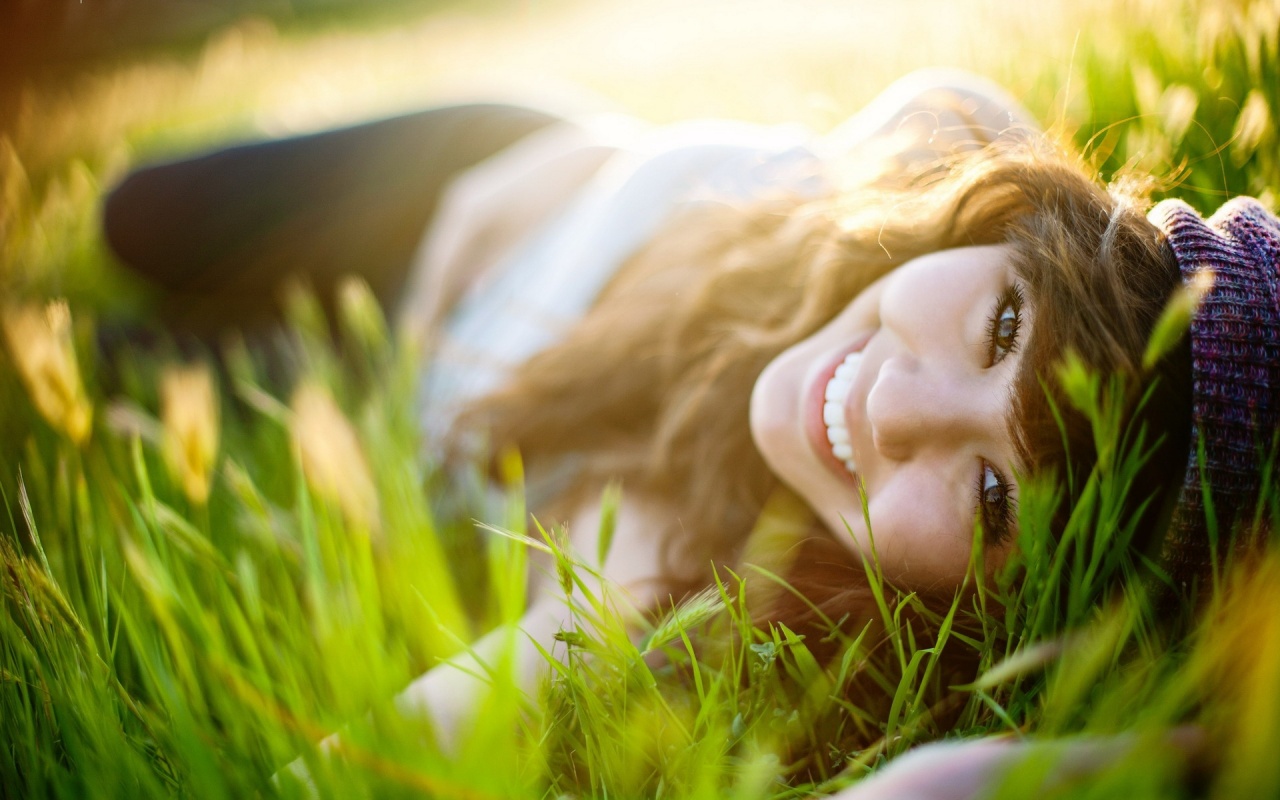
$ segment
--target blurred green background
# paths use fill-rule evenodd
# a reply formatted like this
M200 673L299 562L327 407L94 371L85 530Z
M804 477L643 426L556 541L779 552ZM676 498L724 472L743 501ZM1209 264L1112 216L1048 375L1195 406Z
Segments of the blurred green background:
M437 0L228 0L11 0L0 7L0 312L17 299L68 298L75 327L45 361L80 365L95 427L80 437L33 405L12 345L0 351L0 501L4 509L0 579L0 794L240 797L264 791L273 772L332 730L349 729L365 756L330 777L352 791L470 796L648 794L781 797L809 791L777 755L821 727L809 720L840 712L834 696L789 705L770 683L781 670L817 669L794 640L744 633L752 679L710 669L696 698L678 676L659 691L620 623L606 627L589 660L573 656L545 717L528 711L505 673L474 737L456 760L423 746L431 731L376 709L475 628L519 616L521 555L477 536L468 519L436 521L421 489L433 479L415 443L412 362L356 302L343 323L358 332L360 371L333 353L327 325L303 297L292 304L303 378L327 391L372 469L380 537L353 535L340 507L311 488L290 440L298 423L246 348L229 348L212 393L214 441L207 503L186 496L161 444L173 428L165 382L178 358L162 349L116 366L109 389L94 346L95 327L147 317L152 298L105 253L97 225L102 194L133 165L250 138L289 135L459 99L498 98L560 107L615 108L657 121L716 116L830 129L906 71L936 65L966 67L1003 83L1056 135L1082 149L1104 178L1130 175L1207 213L1232 194L1253 193L1274 208L1280 187L1280 3L1275 0L964 0ZM1046 616L1032 626L1010 605L1005 652L985 652L986 665L1081 626L1047 676L1005 677L968 696L970 734L1011 730L1102 735L1145 727L1160 733L1197 714L1233 757L1211 797L1270 797L1280 790L1280 633L1274 616L1276 580L1261 580L1237 602L1262 614L1222 614L1218 639L1160 642L1145 607L1085 605L1084 620ZM1138 751L1092 797L1180 797L1176 766ZM874 752L830 754L833 769L856 756L865 765L933 733L915 685L906 679L894 697L910 697ZM494 593L458 592L445 567L488 577ZM517 504L505 524L526 524Z
M614 107L658 121L717 116L831 128L890 82L915 67L943 65L972 69L1003 83L1049 126L1087 152L1107 178L1122 170L1141 175L1206 211L1231 194L1250 193L1272 203L1279 178L1274 116L1280 101L1276 62L1280 2L1057 0L1013 4L991 0L905 0L893 4L859 0L376 0L269 0L211 3L188 0L22 0L7 6L0 86L0 220L6 242L0 256L0 287L78 295L111 309L127 307L132 290L115 285L95 248L84 204L135 162L249 137L284 135L459 99L500 98L562 107ZM29 234L32 222L45 229L60 212L82 220L57 232L65 251L51 258Z
M13 0L0 11L0 37L6 62L23 64L80 61L111 56L145 47L171 48L196 43L212 31L253 13L290 26L313 26L327 24L360 24L421 14L446 4L451 0L222 0L216 3L201 0Z

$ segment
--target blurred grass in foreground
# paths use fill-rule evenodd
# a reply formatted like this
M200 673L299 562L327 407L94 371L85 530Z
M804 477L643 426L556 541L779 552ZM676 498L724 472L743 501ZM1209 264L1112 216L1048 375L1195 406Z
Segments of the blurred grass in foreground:
M17 796L238 796L275 790L269 776L301 752L331 795L419 793L451 797L591 795L781 797L845 783L938 731L926 696L949 697L962 733L1135 734L1137 744L1103 775L1038 795L1171 798L1187 793L1163 732L1188 719L1204 725L1219 757L1205 792L1221 798L1274 796L1280 786L1280 630L1275 630L1280 556L1223 577L1200 627L1158 624L1141 583L1108 588L1131 573L1122 521L1108 514L1142 454L1131 438L1079 493L1062 546L1046 547L1052 492L1024 494L1022 560L996 585L932 624L945 632L926 647L909 612L918 603L884 586L886 673L865 674L869 640L842 641L845 655L824 670L788 630L750 631L744 590L732 574L635 645L586 571L571 585L582 624L564 634L540 709L523 703L507 664L495 664L493 693L456 755L441 756L428 726L391 713L388 700L412 678L482 630L520 617L526 552L508 537L476 535L467 519L436 519L423 488L439 482L417 451L410 354L393 343L360 283L347 286L341 321L346 358L335 354L319 310L301 293L290 300L300 378L296 389L272 381L260 354L231 342L220 374L199 358L134 353L106 375L94 356L95 317L145 317L148 295L109 264L96 232L99 193L133 161L259 132L288 133L479 91L564 99L567 83L657 120L717 114L831 127L903 71L941 62L990 74L1093 155L1106 176L1123 169L1154 175L1163 190L1209 211L1228 195L1253 192L1274 206L1280 181L1275 116L1280 106L1280 9L1273 3L1218 3L952 4L922 0L894 11L818 1L781 7L763 3L558 4L444 13L379 34L292 36L254 19L217 34L194 60L153 57L70 80L33 78L22 88L19 120L0 142L0 276L9 340L0 369L0 550L4 613L0 620L0 788ZM892 712L875 720L840 699L854 680L879 680ZM941 654L972 649L984 673L975 684L948 689ZM1001 787L1001 796L1023 797L1055 759L1031 759ZM345 763L316 760L314 743L337 729L349 740ZM516 482L505 514L487 523L528 534ZM1104 405L1109 383L1079 376L1081 394ZM868 726L877 744L849 751L839 742ZM1117 444L1125 434L1099 412L1100 436ZM1280 522L1280 497L1273 491L1258 516ZM69 310L42 300L68 296Z

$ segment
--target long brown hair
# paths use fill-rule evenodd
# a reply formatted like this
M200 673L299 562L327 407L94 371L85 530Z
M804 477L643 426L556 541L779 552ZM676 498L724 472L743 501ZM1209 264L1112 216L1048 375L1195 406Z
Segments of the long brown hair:
M664 535L670 562L703 567L680 575L692 586L706 581L711 560L732 561L776 483L748 434L748 403L754 381L771 358L816 331L875 279L916 256L945 248L1006 242L1014 246L1016 271L1025 283L1036 321L1016 384L1013 425L1022 461L1031 472L1087 470L1094 456L1089 427L1057 394L1052 366L1068 348L1100 372L1135 371L1153 323L1178 282L1177 270L1142 211L1141 194L1100 185L1078 161L1036 136L938 164L925 174L879 182L818 200L779 196L747 209L707 205L681 214L625 264L584 319L559 344L527 361L504 387L476 404L463 418L464 425L482 426L495 443L517 445L531 475L573 458L578 477L552 504L560 512L598 492L607 481L621 479L627 492L655 499L672 512ZM1162 428L1177 431L1184 414L1173 391L1169 403L1156 403ZM1050 407L1067 415L1065 437ZM1157 475L1152 487L1169 483Z
M768 498L785 491L754 447L749 432L749 398L758 374L782 350L814 333L875 279L920 254L965 245L1009 243L1034 319L1015 385L1010 427L1027 474L1080 479L1097 460L1089 423L1066 402L1052 367L1070 350L1099 374L1138 373L1148 336L1179 280L1176 262L1143 212L1145 198L1133 185L1102 186L1081 163L1042 138L1032 137L933 165L929 170L815 200L777 197L749 209L707 206L683 214L626 263L585 318L561 343L525 363L505 387L479 402L462 420L486 428L494 443L518 445L531 475L575 459L578 479L552 503L562 514L619 478L628 492L659 500L670 513L663 535L669 563L702 566L676 574L692 589L707 583L712 563L753 559L801 590L756 589L751 613L759 624L781 623L800 634L819 663L827 663L849 637L830 636L832 619L849 635L865 630L866 659L842 691L863 713L828 724L816 721L789 754L793 766L825 775L824 735L844 746L867 747L882 734L871 721L887 714L894 662L883 646L889 634L862 563L811 518L787 542L741 551ZM1163 444L1129 494L1135 506L1165 507L1182 471L1190 426L1189 353L1184 346L1160 363L1156 393L1142 408L1139 421ZM944 730L960 709L943 688L970 680L980 658L971 648L944 647L930 695L935 725ZM895 613L920 648L930 646L930 620L909 607ZM945 609L955 598L954 586L915 594L925 608ZM1162 522L1150 513L1143 524L1154 532ZM955 620L957 633L976 620Z

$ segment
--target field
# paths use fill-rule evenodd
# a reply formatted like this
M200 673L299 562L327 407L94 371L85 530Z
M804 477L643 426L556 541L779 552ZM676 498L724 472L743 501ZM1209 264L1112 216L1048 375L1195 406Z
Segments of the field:
M0 235L0 561L0 797L294 796L304 787L274 773L301 757L323 796L786 798L835 792L882 768L914 744L938 737L938 696L956 718L948 736L1012 735L1046 743L992 791L995 797L1279 797L1280 781L1280 556L1221 568L1200 612L1155 610L1125 551L1126 521L1113 513L1142 452L1108 414L1106 377L1071 377L1109 456L1074 498L1070 524L1053 548L1045 547L1052 491L1026 495L1019 557L997 583L927 624L942 634L924 643L908 620L915 601L880 583L888 633L881 672L868 667L861 641L842 641L844 657L822 668L789 630L752 631L736 575L635 639L585 570L568 565L557 531L529 530L514 459L504 513L483 521L512 535L478 532L467 515L436 513L440 479L416 446L413 354L399 345L363 284L345 285L336 322L342 353L313 297L290 296L297 388L284 386L263 353L228 338L216 369L211 354L160 340L101 355L101 334L145 324L156 302L152 292L110 260L98 229L101 197L132 165L246 138L302 132L468 97L620 109L656 121L718 116L830 129L904 72L944 64L979 71L1006 86L1059 137L1083 151L1104 178L1143 175L1159 197L1181 197L1206 214L1238 193L1280 204L1280 3L1060 0L1041 3L827 0L489 0L355 9L355 3L256 3L206 23L106 30L100 42L84 27L35 54L0 60ZM521 695L510 659L492 664L492 692L467 734L446 756L427 723L397 715L390 701L411 679L483 632L520 618L528 553L521 535L554 552L581 623L561 635L550 679L532 703ZM1091 775L1055 772L1064 742L1085 740L1114 749L1115 761ZM855 679L881 682L889 713L868 723L843 697ZM1168 732L1190 723L1207 741L1190 779ZM943 653L970 650L981 669L976 683L946 686ZM1257 518L1280 522L1280 494L1269 466ZM855 723L875 725L878 736L852 750L839 744ZM319 757L318 741L343 730L345 759Z

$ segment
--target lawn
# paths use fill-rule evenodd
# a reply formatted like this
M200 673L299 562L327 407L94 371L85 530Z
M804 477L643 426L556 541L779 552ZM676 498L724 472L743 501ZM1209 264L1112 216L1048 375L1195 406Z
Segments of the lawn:
M489 0L357 9L339 2L239 3L245 10L197 24L165 17L72 36L46 26L49 49L4 60L0 92L0 288L6 345L0 353L0 797L289 796L301 787L272 775L298 757L331 797L420 793L440 797L792 797L838 790L939 734L937 698L956 716L950 735L1133 736L1112 769L1038 794L1077 797L1277 797L1280 783L1280 558L1266 556L1247 570L1224 565L1200 613L1155 611L1123 548L1126 521L1111 514L1143 452L1106 412L1111 380L1075 374L1076 393L1111 455L1072 497L1072 520L1054 548L1045 547L1053 490L1026 493L1020 556L999 581L932 622L938 641L917 641L906 598L885 584L884 670L866 667L866 641L842 639L842 658L821 667L789 630L751 630L742 583L768 579L744 569L634 638L586 570L567 563L558 530L529 529L516 459L509 459L506 508L482 521L510 535L477 530L467 513L436 513L441 480L416 444L413 355L396 340L362 283L344 285L335 332L305 291L289 295L297 377L286 386L262 353L228 337L218 358L162 341L122 350L108 365L96 345L100 333L146 323L156 298L110 260L97 230L101 195L134 164L241 139L308 131L461 98L496 97L571 106L613 107L657 121L714 116L831 128L905 71L934 64L970 68L1003 83L1057 135L1081 149L1106 179L1132 174L1208 213L1227 197L1250 193L1275 209L1280 191L1280 6L1275 1L877 2L727 0ZM510 659L492 664L492 691L467 735L446 755L427 723L395 714L390 700L418 673L523 613L527 542L552 550L579 616L552 652L552 677L533 701L520 694ZM1211 743L1197 780L1189 786L1163 735L1184 722L1199 725ZM873 720L844 699L853 680L878 680L891 707ZM1055 761L1047 752L1012 773L997 795L1022 798ZM943 668L947 649L973 652L981 678L950 687ZM344 759L319 758L317 741L341 729ZM1280 522L1280 493L1270 492L1257 515ZM849 732L870 726L877 735L848 748Z

